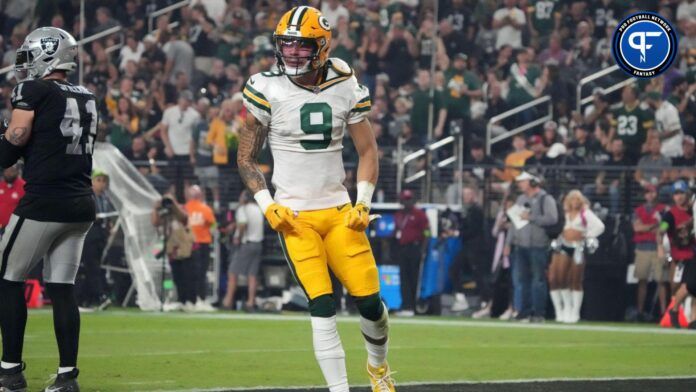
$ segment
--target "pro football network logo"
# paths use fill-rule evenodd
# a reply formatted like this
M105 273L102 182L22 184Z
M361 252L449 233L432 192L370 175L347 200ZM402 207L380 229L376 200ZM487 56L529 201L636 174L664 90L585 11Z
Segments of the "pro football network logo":
M624 19L617 27L613 35L612 48L613 55L618 65L631 76L643 78L655 77L668 69L674 60L678 47L678 42L675 30L668 20L657 14L643 11L631 15Z

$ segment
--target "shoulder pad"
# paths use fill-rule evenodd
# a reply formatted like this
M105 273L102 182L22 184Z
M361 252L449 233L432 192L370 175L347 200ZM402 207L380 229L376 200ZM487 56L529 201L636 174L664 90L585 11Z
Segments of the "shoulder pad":
M329 59L328 63L331 69L339 75L342 76L348 76L354 74L352 69L343 59L333 57Z

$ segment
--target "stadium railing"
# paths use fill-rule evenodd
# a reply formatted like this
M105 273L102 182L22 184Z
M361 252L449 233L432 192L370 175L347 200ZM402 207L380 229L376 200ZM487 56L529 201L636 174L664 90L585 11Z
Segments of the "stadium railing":
M621 89L625 86L634 83L636 79L629 77L616 77L615 72L620 70L619 65L614 65L596 72L581 79L578 83L576 89L576 109L578 113L582 113L582 107L592 102L593 98L592 91L596 88L601 88L602 95L607 95ZM608 79L611 84L605 87L599 86L596 81L600 79ZM592 87L591 89L586 89L583 93L583 88L587 86Z
M525 131L544 124L545 122L553 119L553 103L549 94L538 98L509 110L490 118L486 127L486 148L487 154L490 154L493 145L510 138L517 134L521 133ZM503 130L499 135L494 135L495 131L495 127L499 125L502 121L513 117L527 111L543 105L546 105L546 114L534 120L530 120L521 125L509 130Z
M187 6L191 4L191 0L184 0L182 1L152 12L148 14L148 31L149 33L153 32L153 22L157 17Z

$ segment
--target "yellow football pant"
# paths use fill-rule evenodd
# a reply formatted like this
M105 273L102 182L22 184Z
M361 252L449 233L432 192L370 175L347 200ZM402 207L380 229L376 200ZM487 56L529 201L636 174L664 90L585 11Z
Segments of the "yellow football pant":
M299 233L286 234L282 233L280 237L283 250L296 279L310 300L326 294L332 294L333 290L329 272L329 267L351 295L358 297L368 296L379 292L380 288L377 267L368 239L365 232L358 232L346 227L344 219L351 206L347 204L342 206L326 209L300 212L296 219L302 229Z

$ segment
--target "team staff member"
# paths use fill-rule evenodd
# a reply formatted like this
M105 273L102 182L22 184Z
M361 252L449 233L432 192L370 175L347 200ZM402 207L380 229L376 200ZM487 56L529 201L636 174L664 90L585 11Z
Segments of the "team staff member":
M211 305L206 302L207 292L207 273L210 262L212 238L211 230L216 226L216 220L212 208L205 203L203 193L201 189L198 185L193 185L187 189L186 194L187 202L184 207L188 215L188 223L195 240L193 248L192 258L194 266L194 284L196 296L196 310L201 311L210 311L214 310Z
M0 181L0 238L1 238L5 228L9 222L11 216L19 203L20 199L24 196L24 188L25 182L19 175L19 170L16 164L4 170L3 171L3 177Z
M663 215L660 225L660 233L666 233L669 239L672 259L671 274L673 283L675 283L674 306L670 313L673 327L679 328L678 315L678 309L688 295L696 296L696 263L694 249L696 242L693 232L694 228L694 218L688 185L685 181L679 180L672 185L674 205ZM657 242L659 259L665 259L665 251L661 240L662 236L659 234ZM696 300L692 305L692 321L689 327L696 328L696 312Z
M400 316L413 316L415 312L415 303L417 299L417 292L420 264L427 245L426 238L429 234L429 222L425 213L422 209L415 207L416 201L412 191L404 189L399 196L404 208L395 214L396 239L398 244L398 251L400 267L400 277L402 300Z

